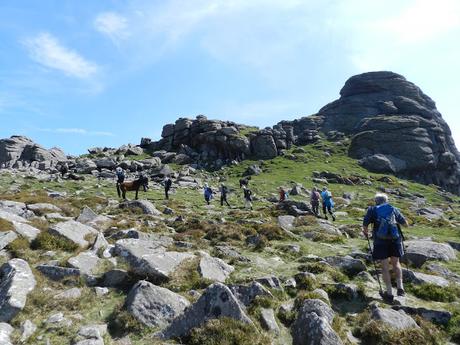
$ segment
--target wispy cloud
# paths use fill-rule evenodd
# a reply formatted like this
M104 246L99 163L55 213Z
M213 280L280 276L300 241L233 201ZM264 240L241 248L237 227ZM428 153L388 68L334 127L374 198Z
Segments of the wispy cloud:
M81 79L88 79L94 76L98 70L98 66L92 62L87 60L76 52L62 45L58 40L58 39L49 33L44 32L23 41L28 50L30 57L37 62L45 67L58 70L69 76Z
M66 134L75 134L79 135L96 136L114 136L114 134L110 132L102 131L93 131L85 129L79 128L56 128L52 129L48 128L42 128L38 130L40 131L53 133Z
M114 12L105 12L98 14L94 21L94 26L96 30L107 36L115 43L122 39L129 37L128 26L128 20L123 16Z

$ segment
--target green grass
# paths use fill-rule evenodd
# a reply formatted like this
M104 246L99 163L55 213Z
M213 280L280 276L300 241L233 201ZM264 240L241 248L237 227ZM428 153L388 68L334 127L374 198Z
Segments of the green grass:
M64 237L50 234L48 231L42 231L31 244L31 248L35 250L63 250L69 252L73 252L78 249L78 245L65 238Z
M7 220L0 218L0 232L5 231L15 230L14 229L14 227L12 223Z
M423 284L421 285L407 285L406 288L407 291L424 300L432 301L445 302L453 302L459 298L460 298L460 287L455 285L451 285L447 287L440 287L436 285L432 284Z

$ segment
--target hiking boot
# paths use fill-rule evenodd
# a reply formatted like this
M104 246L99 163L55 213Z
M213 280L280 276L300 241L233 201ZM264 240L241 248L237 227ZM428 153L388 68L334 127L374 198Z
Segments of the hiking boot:
M326 216L323 217L325 218L323 219L328 220L328 217Z
M332 219L334 222L336 219L336 218L333 214Z
M389 292L383 292L381 295L381 296L383 300L384 301L388 303L393 303L394 297L393 295L388 293Z
M402 297L405 296L405 290L403 289L397 289L397 295Z

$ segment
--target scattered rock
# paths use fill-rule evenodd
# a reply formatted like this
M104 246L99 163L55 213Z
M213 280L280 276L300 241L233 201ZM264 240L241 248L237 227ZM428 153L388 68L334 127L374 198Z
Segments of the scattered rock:
M54 235L61 236L80 246L84 248L88 247L89 243L85 238L88 236L92 235L96 236L98 233L98 231L91 227L73 220L69 220L69 221L58 223L50 227L48 231Z
M413 240L405 242L406 250L405 256L402 258L412 263L416 267L421 267L426 261L431 260L439 260L446 261L455 260L456 256L455 252L452 247L447 244L434 242L427 240Z
M81 273L79 269L63 267L51 265L39 265L35 268L39 271L44 275L53 280L58 281L68 277L76 277L80 276Z
M251 320L246 314L243 308L227 286L220 283L215 283L206 289L201 297L192 305L185 310L183 314L174 319L170 325L162 332L162 337L167 339L175 337L181 337L187 335L193 328L202 326L207 320L225 317L232 318L249 324L253 324Z
M260 313L260 319L262 327L266 330L272 332L277 335L281 334L280 333L280 329L276 321L275 315L273 309L261 308Z
M447 325L452 317L451 313L447 311L443 311L424 308L416 308L408 306L393 306L392 309L397 310L401 310L405 312L410 315L417 315L421 317L430 322L440 325Z
M5 232L0 232L0 250L4 249L6 247L12 242L17 239L18 236L12 231L7 231Z
M0 322L0 344L5 345L12 345L12 343L10 337L14 330L14 328L10 325L8 323Z
M81 297L81 290L78 288L72 288L67 290L66 290L56 295L55 298L60 299L67 299L65 300L77 299Z
M150 327L155 327L164 328L169 325L172 320L183 312L186 307L190 304L185 298L169 290L152 284L146 281L140 281L133 286L127 297L125 304L127 311L135 317L140 322Z
M80 253L76 256L69 259L68 264L73 268L79 269L81 273L88 274L92 274L96 273L97 269L101 264L103 260L98 257L97 255L89 251L85 251Z
M373 320L380 321L392 328L398 330L403 330L411 328L419 328L415 321L402 310L397 311L392 309L386 309L373 306L371 314L371 317Z
M129 201L125 201L121 203L120 204L120 208L136 209L137 208L141 209L144 214L157 216L161 216L162 213L158 210L155 207L152 203L146 200L133 200Z
M293 345L336 345L343 344L340 338L331 327L332 322L334 317L334 313L330 307L321 300L314 299L312 300L305 300L300 308L296 319L291 328L293 340Z
M32 272L27 262L21 259L15 258L2 265L0 269L0 322L7 322L14 318L24 307L26 302L27 296L35 287L36 281Z
M366 266L361 260L353 258L347 255L348 256L343 256L325 257L325 261L332 266L337 267L345 273L350 276L354 276L361 272L366 270Z
M234 267L225 263L224 261L218 258L211 257L210 255L204 252L200 252L201 257L199 265L199 271L202 278L210 280L216 282L224 282L230 275L234 271Z
M270 291L258 282L255 281L248 285L230 285L229 287L234 295L243 305L248 306L254 301L257 296L272 298L274 298Z
M25 321L21 323L20 331L21 333L21 342L24 342L34 334L37 329L37 327L33 322L29 320L25 320ZM1 340L1 335L0 337L0 341ZM1 343L2 343L1 341L0 342Z

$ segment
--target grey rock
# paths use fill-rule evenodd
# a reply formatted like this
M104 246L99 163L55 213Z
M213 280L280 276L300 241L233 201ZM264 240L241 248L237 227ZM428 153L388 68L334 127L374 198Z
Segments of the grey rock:
M332 266L337 267L347 274L347 275L354 276L361 272L366 270L366 265L359 259L352 258L352 257L347 255L343 256L325 257L325 261Z
M103 260L98 257L97 255L89 251L85 251L80 253L76 256L69 259L68 262L69 266L73 268L79 269L81 273L88 274L93 274L97 271L98 267L102 264Z
M327 304L320 300L305 300L299 310L296 320L291 327L291 331L293 339L293 345L336 345L343 344L340 338L331 327L331 324L334 317L334 313Z
M417 315L421 317L430 322L440 325L447 325L452 317L452 313L448 311L438 310L423 308L416 308L408 306L393 306L392 309L397 310L401 310L410 315Z
M97 254L99 252L104 250L109 247L109 244L102 233L98 233L94 242L91 248L91 252L92 252Z
M403 279L405 282L419 285L422 284L432 284L441 287L445 287L449 286L449 281L442 277L422 273L408 270L407 269L403 269Z
M105 324L94 324L90 325L82 326L78 331L78 335L84 338L89 339L100 339L107 334L107 325Z
M64 291L56 295L55 298L60 299L68 300L77 299L81 297L81 290L78 288L71 288L69 289Z
M162 214L159 210L158 211L152 203L146 200L132 200L130 201L124 201L124 202L120 204L120 208L124 208L133 209L140 208L144 214L158 216Z
M263 277L256 279L256 281L267 287L272 289L281 290L282 292L283 288L281 282L277 277L273 276L266 276L268 277Z
M248 285L230 285L228 286L232 292L235 297L245 306L249 306L258 296L263 297L274 298L271 292L260 283L255 281Z
M0 250L4 249L6 247L12 242L17 239L17 235L12 231L7 231L5 232L0 232Z
M41 231L38 229L28 224L20 222L12 221L15 232L22 236L30 241L33 241L38 235Z
M63 267L56 266L50 265L46 265L42 264L37 266L36 269L42 273L42 274L51 279L57 281L61 280L68 277L76 277L80 276L81 273L79 269Z
M34 204L28 204L27 207L30 210L34 212L40 212L49 211L62 212L62 210L58 207L53 204L45 203L38 203Z
M402 310L397 311L392 309L385 309L377 307L372 308L371 316L372 320L380 321L392 328L398 330L403 330L411 328L419 328L415 321Z
M29 320L25 320L25 321L21 323L20 331L21 333L21 342L24 342L34 334L37 329L37 327L33 322ZM0 335L0 340L1 340L1 336Z
M275 315L273 309L262 308L260 311L260 319L262 327L266 330L272 332L277 335L281 334L280 333L280 329L276 321Z
M109 293L109 289L105 287L95 287L95 292L98 297L104 296L108 294Z
M282 216L278 216L278 224L283 230L287 231L291 231L294 227L295 217L291 215L284 215Z
M247 176L258 175L261 173L262 173L262 169L257 165L252 165L248 167L243 174L243 176Z
M212 257L208 254L204 252L200 252L201 258L199 264L199 271L202 278L210 280L216 282L225 282L226 280L234 270L234 267L225 263L224 261L218 258Z
M26 302L27 296L35 287L36 281L32 272L27 262L24 260L15 258L0 266L0 322L7 322L14 318L24 307Z
M61 236L80 246L84 248L88 247L89 244L85 237L91 235L97 235L98 231L91 227L73 220L69 220L69 221L58 223L51 226L48 231L54 235Z
M439 260L446 261L455 260L456 256L455 252L452 247L447 244L434 242L427 240L412 240L405 242L406 248L406 252L403 259L407 260L413 264L417 267L421 267L426 261L431 260Z
M8 323L0 322L0 344L5 345L12 345L12 343L10 337L14 330L14 328L10 325Z
M190 304L185 298L169 290L152 284L146 281L139 281L131 290L128 295L125 304L126 310L140 322L150 327L155 327L164 328L169 325L172 320L183 312L186 307Z
M180 265L184 261L195 257L193 254L169 251L166 251L162 243L130 239L117 241L115 248L115 252L126 259L135 273L146 276L152 279L167 280L170 276Z
M220 283L215 283L206 289L201 297L193 304L185 310L183 314L174 319L170 325L162 332L162 337L166 339L187 335L193 328L201 326L208 320L224 317L232 318L249 324L253 324L251 320L246 314L243 308L227 286Z
M27 221L26 219L13 213L6 211L0 209L0 218L1 218L10 222L15 222L26 223Z
M129 275L127 271L119 269L112 269L112 270L105 272L103 277L103 281L102 285L106 287L117 288L122 288L128 285L129 283Z

